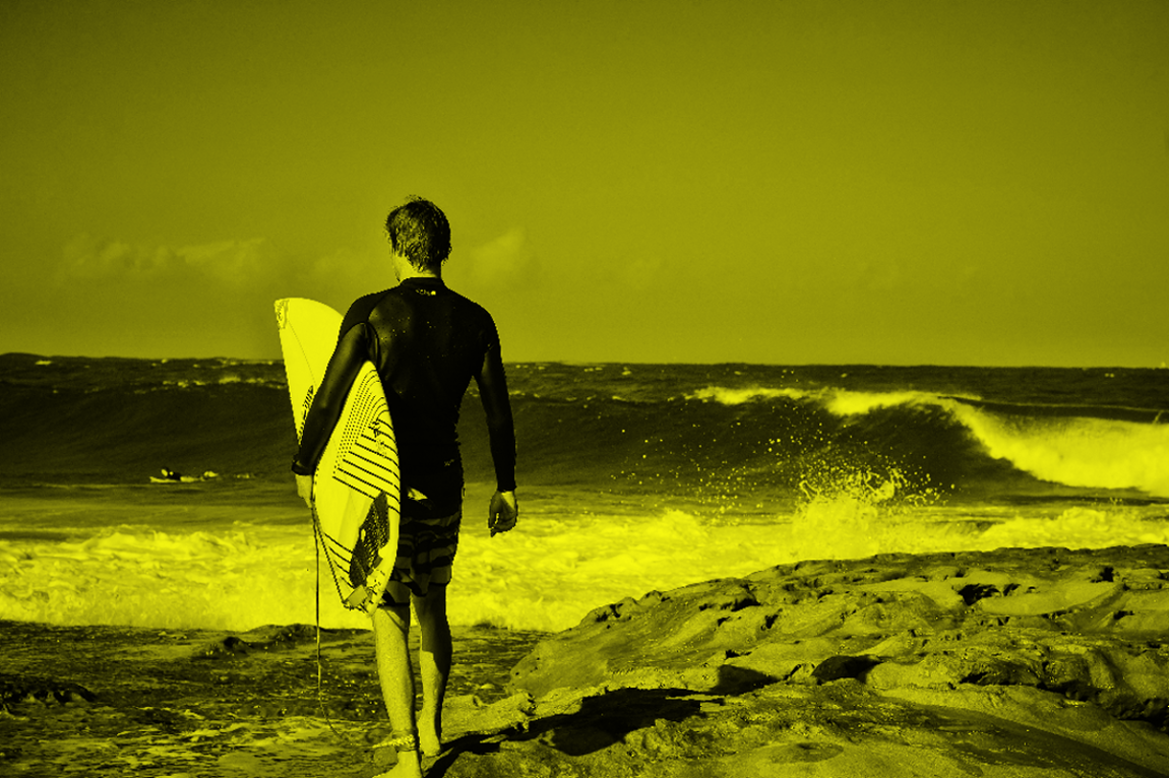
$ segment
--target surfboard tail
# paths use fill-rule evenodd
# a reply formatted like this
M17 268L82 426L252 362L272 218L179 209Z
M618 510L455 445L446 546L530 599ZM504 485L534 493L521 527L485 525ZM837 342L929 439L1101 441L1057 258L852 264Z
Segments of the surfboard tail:
M345 606L351 609L364 611L371 617L381 601L382 597L388 584L393 564L381 564L369 574L364 585L356 587L345 601Z

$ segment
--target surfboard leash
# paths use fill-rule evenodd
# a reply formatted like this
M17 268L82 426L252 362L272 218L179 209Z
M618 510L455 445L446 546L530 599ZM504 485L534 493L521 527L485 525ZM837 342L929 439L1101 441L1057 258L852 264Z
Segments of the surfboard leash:
M318 707L328 726L338 740L347 746L353 747L355 744L335 728L323 699L323 667L320 616L320 561L322 540L319 520L313 499L311 507L314 530L315 562L315 614L316 646L317 689Z

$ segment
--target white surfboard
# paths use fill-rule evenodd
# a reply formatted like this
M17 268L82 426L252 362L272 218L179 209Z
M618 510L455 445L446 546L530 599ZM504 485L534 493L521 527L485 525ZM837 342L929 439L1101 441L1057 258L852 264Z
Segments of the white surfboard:
M315 472L312 499L315 531L344 606L372 614L383 594L394 565L399 533L400 491L396 442L384 392L373 364L367 361L360 369ZM276 300L275 309L297 436L300 441L308 411L338 340L342 316L327 305L301 297ZM384 494L384 510L370 510Z

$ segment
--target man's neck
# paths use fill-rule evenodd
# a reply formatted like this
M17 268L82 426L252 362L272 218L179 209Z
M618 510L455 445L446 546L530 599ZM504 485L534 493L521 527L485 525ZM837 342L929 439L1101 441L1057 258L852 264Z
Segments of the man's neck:
M420 270L412 265L403 257L399 255L392 255L394 258L394 267L397 279L400 283L412 278L433 278L441 280L441 267L438 271L424 270Z
M399 276L399 281L402 282L412 279L428 278L432 279L441 280L441 274L427 271L415 271L413 272L404 273Z

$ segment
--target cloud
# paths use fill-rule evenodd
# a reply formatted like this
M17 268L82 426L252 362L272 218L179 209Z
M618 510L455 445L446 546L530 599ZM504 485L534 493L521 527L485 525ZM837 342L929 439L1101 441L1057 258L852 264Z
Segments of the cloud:
M515 226L494 240L470 250L469 271L473 280L481 285L503 284L515 281L523 276L529 276L535 269L535 259L524 229Z
M61 283L98 280L108 278L123 278L129 275L151 274L157 271L165 262L165 257L118 240L100 240L84 233L76 236L64 246L63 261L57 268L56 280Z
M174 251L176 258L197 271L230 287L242 287L250 285L258 277L269 274L272 263L269 259L267 241L261 237L245 240L228 240L205 244L181 247Z
M61 308L85 310L89 318L86 333L69 335L66 350L83 348L91 353L147 354L215 354L269 356L280 353L272 312L272 301L284 297L309 297L344 311L357 297L394 285L392 267L380 247L340 248L327 252L289 251L273 240L257 237L171 245L100 238L81 233L64 246L56 264L22 282L8 305L10 311L18 302L30 322L41 317L41 327L55 326L51 312Z
M162 282L175 277L201 277L229 289L242 289L270 271L272 262L266 239L226 240L202 244L173 247L158 245L131 244L120 240L98 239L88 234L80 234L67 243L63 251L63 261L58 267L54 279L60 284L83 282L118 281Z
M365 279L365 283L378 283L378 279L382 277L393 283L392 266L387 256L375 255L365 251L358 251L351 248L338 248L330 253L319 256L312 263L308 271L309 278L315 282L326 282L340 278L349 279Z
M101 239L81 233L64 246L62 258L50 275L58 289L87 287L138 294L178 295L186 302L202 298L214 303L220 297L245 298L298 295L324 300L334 305L348 304L357 296L393 284L392 268L386 258L372 251L342 247L324 254L290 253L264 237L223 240L183 245L136 244L116 239Z

